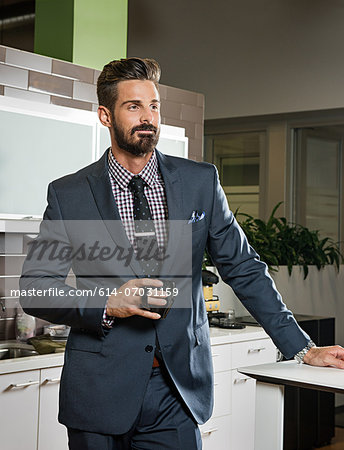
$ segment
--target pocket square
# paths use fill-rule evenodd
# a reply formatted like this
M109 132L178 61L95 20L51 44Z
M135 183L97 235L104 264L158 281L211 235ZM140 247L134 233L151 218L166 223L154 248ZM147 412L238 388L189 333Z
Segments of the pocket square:
M193 211L191 216L188 222L188 224L198 222L204 218L205 217L205 213L204 211L200 213L197 211Z

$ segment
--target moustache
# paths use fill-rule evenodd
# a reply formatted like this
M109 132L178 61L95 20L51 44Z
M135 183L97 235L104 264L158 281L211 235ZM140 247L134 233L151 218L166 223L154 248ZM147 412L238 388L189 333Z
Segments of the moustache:
M137 131L153 131L156 135L157 131L157 128L155 126L147 124L148 125L142 125L134 127L131 131L131 135L132 135Z

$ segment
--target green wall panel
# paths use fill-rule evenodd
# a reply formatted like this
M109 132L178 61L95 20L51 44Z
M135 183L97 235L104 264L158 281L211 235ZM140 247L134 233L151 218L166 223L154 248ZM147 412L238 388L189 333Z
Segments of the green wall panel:
M99 69L102 69L104 65L111 60L126 57L127 49L127 20L128 0L74 0L75 4L74 15L74 32L73 55L73 62L82 65Z
M73 55L73 33L74 11L74 0L36 0L35 23L35 38L34 49L35 53L68 61L72 61Z
M68 61L85 66L100 69L111 60L126 57L127 51L127 36L128 0L36 0L35 45L35 53L41 54Z

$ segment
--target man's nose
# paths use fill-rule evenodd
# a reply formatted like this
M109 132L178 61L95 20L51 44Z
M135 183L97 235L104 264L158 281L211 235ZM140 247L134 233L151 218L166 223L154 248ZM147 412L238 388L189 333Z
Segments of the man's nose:
M153 114L150 108L144 108L143 110L142 108L141 122L143 123L147 123L151 124L153 121Z

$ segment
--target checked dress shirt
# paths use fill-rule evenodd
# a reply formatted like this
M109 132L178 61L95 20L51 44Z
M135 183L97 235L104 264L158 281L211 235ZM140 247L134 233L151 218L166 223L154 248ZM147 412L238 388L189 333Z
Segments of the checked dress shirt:
M144 189L144 193L147 199L154 223L158 245L160 247L165 246L167 238L167 225L168 211L165 190L163 179L158 167L157 157L154 150L151 157L146 165L138 175L145 181L146 185ZM109 167L109 177L115 202L116 202L121 220L129 240L135 250L135 241L134 234L135 230L133 210L133 194L128 186L131 180L135 175L122 166L116 159L112 153L111 149L109 149L108 159ZM108 316L105 309L103 317L103 326L109 328L113 325L114 319L112 316Z

